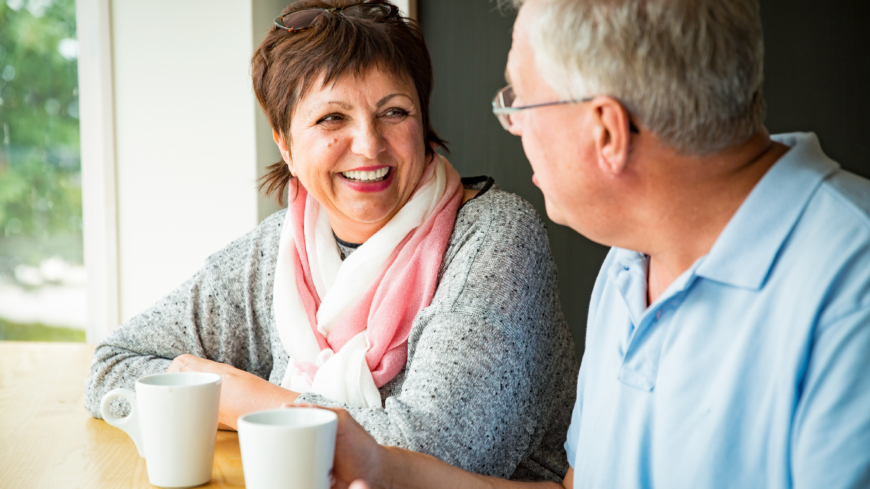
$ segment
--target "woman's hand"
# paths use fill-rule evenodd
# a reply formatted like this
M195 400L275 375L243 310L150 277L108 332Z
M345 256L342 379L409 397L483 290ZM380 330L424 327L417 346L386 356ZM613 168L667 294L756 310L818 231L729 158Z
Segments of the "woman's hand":
M299 394L289 390L284 389L257 376L229 365L201 358L188 354L184 354L175 358L167 370L168 373L181 372L195 372L214 373L222 376L219 416L220 429L236 429L238 417L247 413L260 410L277 408L283 403L295 401Z
M200 358L190 354L184 354L175 358L167 370L166 373L189 372L193 372L214 373L222 376L231 372L239 370L229 365Z
M285 408L309 407L329 410L335 412L338 418L333 474L335 482L332 488L343 489L375 488L381 487L384 481L382 467L387 455L385 449L343 409L339 408L326 408L309 404L299 403L297 404L283 404Z

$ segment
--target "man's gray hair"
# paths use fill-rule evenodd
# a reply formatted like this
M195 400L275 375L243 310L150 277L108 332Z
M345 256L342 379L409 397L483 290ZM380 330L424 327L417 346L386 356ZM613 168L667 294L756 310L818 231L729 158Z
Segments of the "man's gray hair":
M609 95L619 100L641 125L651 131L664 143L685 154L709 154L746 141L763 127L765 107L762 93L763 71L763 36L757 0L533 0L538 12L529 29L529 39L542 75L562 97L574 99L601 94ZM519 7L524 0L514 0Z

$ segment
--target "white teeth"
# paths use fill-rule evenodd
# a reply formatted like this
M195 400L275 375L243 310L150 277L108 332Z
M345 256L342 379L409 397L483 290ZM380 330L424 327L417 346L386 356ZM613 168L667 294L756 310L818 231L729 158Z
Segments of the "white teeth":
M365 182L371 182L383 180L389 172L390 168L388 166L375 171L352 171L342 172L342 174L345 178L356 181Z

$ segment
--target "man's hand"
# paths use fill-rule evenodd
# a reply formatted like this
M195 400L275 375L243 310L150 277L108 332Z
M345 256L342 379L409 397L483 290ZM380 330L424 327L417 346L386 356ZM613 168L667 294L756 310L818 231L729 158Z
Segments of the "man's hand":
M219 417L220 428L235 430L238 417L247 413L260 410L276 408L286 402L293 402L298 397L297 393L282 388L252 374L229 365L201 358L188 354L184 354L175 358L167 370L168 373L181 372L194 372L215 373L222 377Z
M326 408L309 404L297 403L299 404L283 404L283 408L291 408L308 407L329 410L337 414L338 419L333 474L335 481L333 488L342 489L364 489L382 487L384 480L384 475L381 470L383 466L384 450L369 433L352 418L343 408Z

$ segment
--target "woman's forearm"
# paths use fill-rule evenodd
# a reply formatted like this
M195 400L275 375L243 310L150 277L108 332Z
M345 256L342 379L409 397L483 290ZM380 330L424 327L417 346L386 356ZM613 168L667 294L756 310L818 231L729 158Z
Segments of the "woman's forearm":
M166 372L209 372L218 374L222 377L219 420L222 429L236 429L238 417L248 413L261 410L279 408L282 404L295 402L299 394L271 383L253 374L240 370L228 365L199 358L192 355L183 355L176 358Z
M261 410L279 408L283 403L294 402L299 394L276 385L246 372L236 370L237 375L223 375L220 406L219 421L232 429L237 429L237 419L241 416L248 413Z
M151 355L142 355L123 347L106 344L101 344L96 348L85 389L85 407L91 415L97 418L101 418L100 407L103 396L111 390L117 388L123 388L134 389L136 380L144 376L164 372L171 361ZM120 417L126 416L129 412L128 405L115 401L110 409L113 415Z

